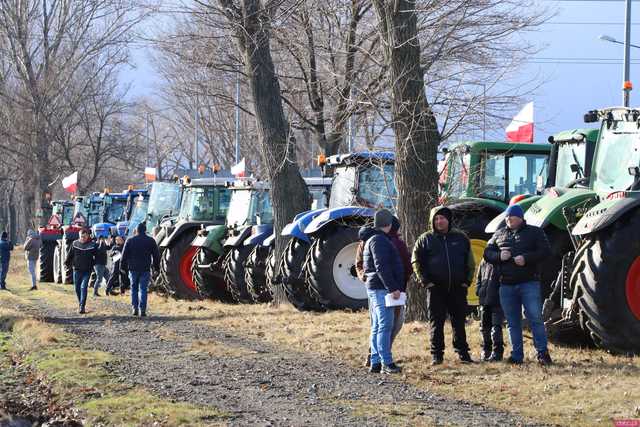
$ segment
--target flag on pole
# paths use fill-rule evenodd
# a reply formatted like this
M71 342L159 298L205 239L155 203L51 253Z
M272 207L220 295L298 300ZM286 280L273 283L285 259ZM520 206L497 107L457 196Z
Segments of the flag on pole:
M507 141L514 142L533 143L534 129L534 109L533 102L528 102L522 109L513 119L512 121L506 129Z
M67 192L74 193L77 191L78 173L77 171L72 174L66 177L62 180L62 184L64 188Z
M239 163L231 167L231 172L234 176L239 177L244 177L245 175L246 170L245 166L245 159L243 158Z
M145 167L144 175L145 179L145 181L150 182L155 181L157 176L156 172L156 168L152 167Z

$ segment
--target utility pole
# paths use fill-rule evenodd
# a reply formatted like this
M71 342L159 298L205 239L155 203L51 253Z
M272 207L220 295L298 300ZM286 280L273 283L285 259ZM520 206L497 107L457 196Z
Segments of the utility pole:
M149 113L147 110L145 117L146 121L145 119L146 145L146 161L145 166L149 166L150 156L150 149L149 128Z
M632 89L632 85L630 81L630 46L631 24L631 0L626 0L625 21L624 55L623 89L623 107L629 107L629 96Z
M237 70L236 75L236 85L235 108L235 164L239 164L240 152L240 98L240 74Z
M198 166L199 161L198 156L198 140L199 116L197 100L196 98L195 115L195 130L194 135L195 133L194 144L194 157L195 169L197 169L199 165Z

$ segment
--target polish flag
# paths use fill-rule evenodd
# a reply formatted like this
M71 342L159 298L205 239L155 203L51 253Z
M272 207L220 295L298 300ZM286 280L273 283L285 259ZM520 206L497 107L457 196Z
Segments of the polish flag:
M232 174L237 177L244 177L245 175L246 167L245 163L245 159L243 158L239 163L231 167L231 174Z
M145 179L145 181L150 182L155 181L157 176L156 172L156 168L152 167L145 167L144 175Z
M66 177L62 180L62 184L64 188L67 192L74 193L77 191L78 173L77 171L72 174Z
M533 102L528 102L514 118L506 129L507 141L512 142L533 143L534 127L534 109Z

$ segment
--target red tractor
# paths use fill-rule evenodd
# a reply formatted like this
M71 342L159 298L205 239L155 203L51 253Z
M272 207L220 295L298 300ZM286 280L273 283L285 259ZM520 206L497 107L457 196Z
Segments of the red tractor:
M61 240L64 234L63 227L71 225L73 219L74 203L70 201L59 200L51 202L52 210L52 214L47 224L39 228L39 232L43 243L40 250L39 261L39 281L44 282L58 282L56 275L56 268L61 262L56 257L56 249L58 245L58 241Z

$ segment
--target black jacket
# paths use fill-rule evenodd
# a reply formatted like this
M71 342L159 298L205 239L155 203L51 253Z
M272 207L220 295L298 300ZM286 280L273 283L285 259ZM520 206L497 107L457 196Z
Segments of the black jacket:
M121 264L121 256L123 251L124 245L120 246L114 243L109 251L109 257L113 258L118 255L120 255L120 258L116 261L113 262L113 272L116 273L123 270L120 268Z
M500 306L499 295L500 278L498 267L487 262L483 259L480 264L478 271L476 293L479 298L480 305L485 306Z
M363 231L364 235L360 234L361 240L366 241L364 248L363 259L363 267L366 279L366 286L370 289L385 289L391 292L404 289L404 268L399 254L396 248L390 239L384 232L374 229L368 228Z
M96 245L96 250L95 265L107 265L107 254L111 247L104 239L99 239Z
M92 271L95 264L96 250L96 244L92 241L88 241L87 243L83 243L79 240L75 240L72 244L65 261L66 265L71 267L77 271L88 272Z
M125 270L136 272L146 272L150 271L152 263L155 271L159 270L160 257L158 247L154 239L144 234L142 235L137 235L128 239L125 243L123 250L121 262L121 268Z
M5 239L1 239L0 242L0 262L3 263L9 263L12 249L13 249L12 244L9 240Z
M522 226L515 230L511 230L507 227L497 230L489 241L484 252L484 259L488 262L499 267L500 284L516 284L540 279L538 272L541 262L552 252L544 231L538 227L529 225L524 222ZM508 261L501 261L500 254L502 250L509 250L512 256ZM515 264L514 258L521 255L525 258L525 265L521 267Z

